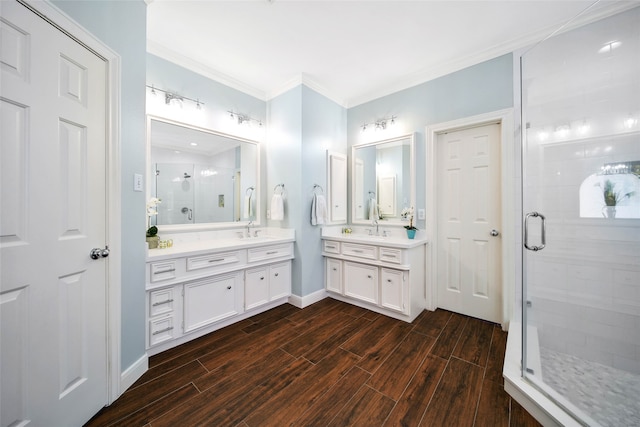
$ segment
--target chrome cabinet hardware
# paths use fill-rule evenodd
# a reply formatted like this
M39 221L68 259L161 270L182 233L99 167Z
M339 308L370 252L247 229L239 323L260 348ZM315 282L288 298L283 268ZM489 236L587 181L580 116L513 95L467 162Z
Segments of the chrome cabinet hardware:
M224 261L225 259L226 258L223 258L219 259L213 259L208 261L209 263L220 262Z
M492 229L490 232L490 235L494 237L498 236L500 233L496 229Z
M265 253L268 255L276 254L279 252L277 251L269 251Z
M175 268L171 268L171 269L162 270L160 271L156 271L153 273L154 275L159 274L175 271Z
M167 300L153 303L152 306L158 306L170 303L174 301L174 299L169 299Z
M152 335L156 335L173 330L175 328L172 326L164 329L153 332Z

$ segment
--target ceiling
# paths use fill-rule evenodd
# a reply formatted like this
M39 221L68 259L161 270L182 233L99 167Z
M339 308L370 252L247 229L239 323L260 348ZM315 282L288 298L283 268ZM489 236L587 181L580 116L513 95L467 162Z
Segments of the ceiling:
M593 4L592 0L540 1L519 0L501 1L470 0L466 1L391 0L367 1L242 0L226 1L148 0L147 36L149 52L186 67L227 85L264 100L272 98L295 86L303 83L346 107L351 107L530 45L542 39ZM590 9L582 22L639 4L637 0L629 2L602 2Z

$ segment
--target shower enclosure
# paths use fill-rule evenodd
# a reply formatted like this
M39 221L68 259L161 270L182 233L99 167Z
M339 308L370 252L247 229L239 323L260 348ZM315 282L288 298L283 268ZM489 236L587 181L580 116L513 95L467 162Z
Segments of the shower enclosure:
M181 163L155 163L156 179L152 189L152 194L163 201L158 206L158 216L153 218L154 224L161 225L230 222L240 220L240 170L236 168L208 165Z
M640 65L640 7L634 7L623 12L550 37L521 56L523 212L522 344L522 376L542 394L583 425L621 426L640 426Z

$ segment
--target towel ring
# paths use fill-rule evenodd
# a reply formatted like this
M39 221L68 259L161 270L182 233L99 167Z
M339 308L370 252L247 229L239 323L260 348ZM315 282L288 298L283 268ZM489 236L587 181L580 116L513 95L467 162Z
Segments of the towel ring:
M324 193L324 191L322 187L323 186L317 185L319 184L314 184L313 189L315 192L316 188L319 188L322 193Z
M277 194L276 192L279 187L281 188L280 193L278 194L283 194L285 185L283 184L277 184L274 188L273 192Z
M254 189L254 188L255 187L251 186L247 188L245 192L245 195L251 195L253 193Z

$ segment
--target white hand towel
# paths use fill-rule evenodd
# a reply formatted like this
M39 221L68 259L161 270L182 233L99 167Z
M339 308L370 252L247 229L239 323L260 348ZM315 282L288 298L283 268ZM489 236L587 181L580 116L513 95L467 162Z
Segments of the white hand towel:
M284 203L283 198L281 194L273 194L271 202L271 211L270 216L272 220L284 220Z
M369 220L375 220L379 219L379 216L377 204L375 198L370 198L369 201Z
M311 214L311 225L321 225L327 223L327 209L325 197L323 195L315 194L312 201Z
M243 215L245 219L249 219L251 218L253 214L252 207L252 199L251 195L247 195L245 196L244 205L244 215Z

